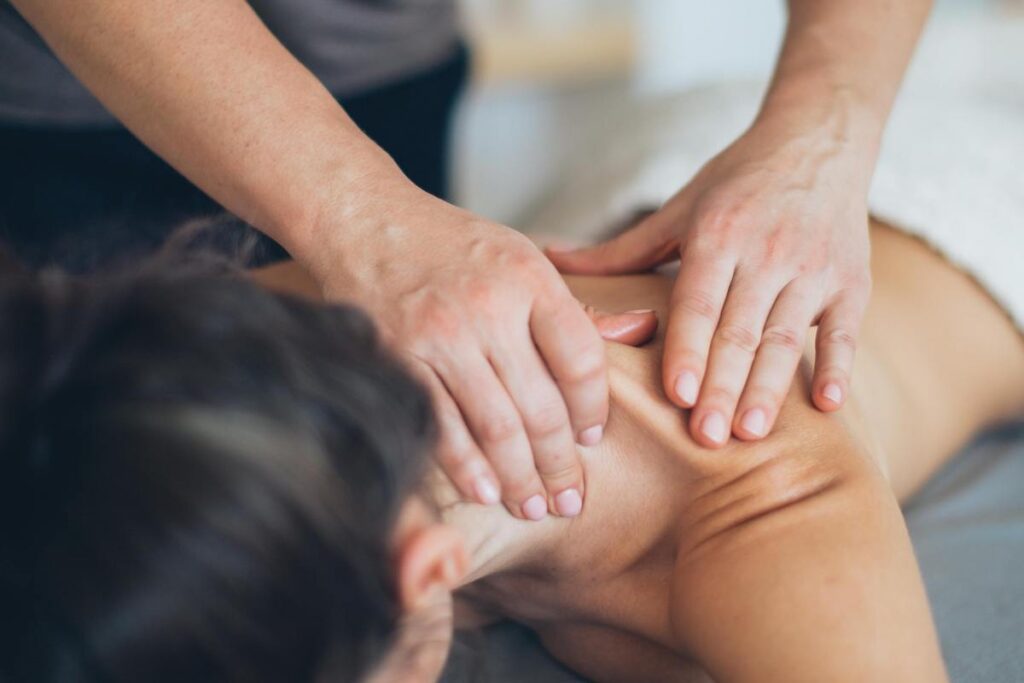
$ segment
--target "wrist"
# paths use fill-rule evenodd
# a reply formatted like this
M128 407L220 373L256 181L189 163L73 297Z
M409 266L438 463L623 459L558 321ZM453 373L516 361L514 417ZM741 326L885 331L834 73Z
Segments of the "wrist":
M767 95L751 129L796 142L796 148L808 148L843 160L865 184L869 183L877 160L886 118L866 100L849 87L836 83L800 84L790 83L784 86L773 86Z
M388 155L370 143L371 149L363 150L356 162L350 157L331 164L317 174L304 206L279 230L283 247L321 283L331 270L346 267L345 260L367 256L374 243L374 235L379 236L391 221L389 214L398 206L407 204L423 193L409 181Z

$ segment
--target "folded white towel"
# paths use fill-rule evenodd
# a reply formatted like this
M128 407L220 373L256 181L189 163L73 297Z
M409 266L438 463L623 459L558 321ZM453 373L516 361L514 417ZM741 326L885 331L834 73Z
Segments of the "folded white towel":
M1024 332L1024 123L1019 113L997 103L960 101L917 95L900 99L890 121L869 199L869 209L876 218L925 240L957 266L973 275L1007 311ZM541 209L530 227L534 231L588 238L640 211L657 208L683 185L700 167L748 126L757 109L761 93L759 85L733 84L694 91L643 107L627 121L618 123L593 149L602 150L584 162L563 188L554 188L551 201Z

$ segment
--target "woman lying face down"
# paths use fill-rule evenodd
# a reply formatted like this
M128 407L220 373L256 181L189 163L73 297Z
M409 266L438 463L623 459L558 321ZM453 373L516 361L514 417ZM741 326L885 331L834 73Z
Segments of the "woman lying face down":
M535 629L552 655L595 681L938 681L945 677L923 587L897 503L979 428L1024 412L1024 341L976 285L909 238L874 228L875 288L849 408L827 416L810 407L799 381L768 440L708 452L690 441L678 411L661 397L657 348L609 347L613 408L605 441L585 453L587 502L579 518L521 522L499 509L463 504L427 466L432 434L428 400L376 341L363 315L265 291L238 279L153 272L103 284L7 279L0 294L4 483L1 543L5 631L1 669L15 680L118 680L415 681L435 678L448 651L453 612L468 621L510 617ZM609 309L664 308L668 285L660 276L574 280L578 297ZM307 282L287 265L259 276L272 287L302 291Z
M468 562L457 530L439 523L437 507L424 482L435 427L428 397L378 342L371 322L359 311L269 292L241 277L177 263L153 264L136 273L91 280L7 271L0 279L0 447L5 468L0 495L0 599L4 638L0 648L0 679L18 681L357 681L377 667L385 680L410 680L410 667L436 675L446 658L451 631L451 592ZM628 337L655 323L649 314L634 325L628 316L610 321L612 334Z
M412 509L432 440L432 412L422 391L378 344L371 324L361 313L267 293L244 279L156 270L96 282L8 275L0 288L0 358L4 473L0 503L3 615L2 673L13 681L336 681L357 680L390 648L404 600L415 602L459 571L454 532L441 527L407 526L403 520L430 516Z

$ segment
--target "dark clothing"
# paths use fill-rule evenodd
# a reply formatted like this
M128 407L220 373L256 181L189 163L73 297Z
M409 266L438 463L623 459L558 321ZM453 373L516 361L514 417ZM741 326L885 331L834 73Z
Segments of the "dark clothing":
M459 41L458 19L454 0L247 0L275 37L332 92L343 97L379 88L441 63L453 54ZM114 126L117 122L56 57L40 37L7 0L0 0L0 121L11 124L87 127Z
M187 220L223 211L217 204L138 141L125 128L79 128L0 125L0 239L19 259L33 266L55 263L77 272L134 258L159 246L173 230ZM413 183L438 196L447 198L447 151L455 102L467 78L467 51L461 47L441 65L365 93L340 98L342 105L364 132L390 154ZM262 260L280 258L284 252L267 238Z

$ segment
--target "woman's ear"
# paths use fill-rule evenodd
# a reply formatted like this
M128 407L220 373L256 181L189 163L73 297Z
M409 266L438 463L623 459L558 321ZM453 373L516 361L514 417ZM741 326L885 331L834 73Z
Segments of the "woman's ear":
M403 610L407 613L417 610L433 597L437 588L443 588L446 593L453 591L467 572L468 561L461 537L456 530L443 524L426 520L421 524L408 528L398 541L397 554L397 572L399 599Z
M406 502L399 516L394 546L398 585L397 589L402 612L392 647L373 673L366 679L367 683L408 683L412 681L436 681L440 676L447 658L453 635L453 591L465 575L468 564L461 537L453 528L441 524L422 502L414 497Z

